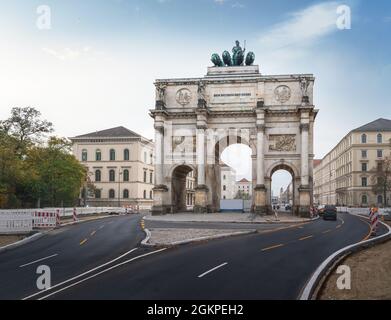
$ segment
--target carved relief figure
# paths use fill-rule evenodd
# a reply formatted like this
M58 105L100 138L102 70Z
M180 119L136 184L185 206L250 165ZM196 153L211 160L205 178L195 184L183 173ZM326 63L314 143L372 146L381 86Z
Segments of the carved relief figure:
M206 100L205 89L205 83L203 81L199 81L198 86L198 100Z
M301 77L300 80L300 87L302 92L302 96L304 97L308 96L308 89L310 82L307 78L303 77Z
M157 83L156 86L156 97L157 101L165 101L165 91L167 87L167 85L163 83Z
M285 152L296 151L296 142L295 135L270 135L269 139L270 143L269 147L269 151L274 151Z
M177 94L176 95L176 100L180 105L184 106L190 103L191 99L192 99L192 95L189 89L185 88L178 90Z
M284 85L280 85L282 86L278 86L275 90L275 98L278 102L283 103L288 101L291 97L291 90L288 86Z

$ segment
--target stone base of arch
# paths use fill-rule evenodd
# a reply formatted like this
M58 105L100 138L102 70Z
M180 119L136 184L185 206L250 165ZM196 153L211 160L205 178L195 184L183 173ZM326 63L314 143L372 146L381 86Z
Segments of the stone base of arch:
M306 218L310 217L311 199L311 190L310 186L300 186L299 191L299 199L298 214L300 217L304 217Z
M169 213L171 209L171 207L164 204L165 202L165 198L168 191L168 187L164 185L160 185L153 188L154 200L154 204L152 207L151 214L154 215L163 215Z
M267 198L267 191L265 185L257 185L254 189L254 213L260 215L265 215L268 213Z
M200 185L195 188L195 201L194 210L193 208L194 213L207 213L208 211L208 194L209 188L205 185Z

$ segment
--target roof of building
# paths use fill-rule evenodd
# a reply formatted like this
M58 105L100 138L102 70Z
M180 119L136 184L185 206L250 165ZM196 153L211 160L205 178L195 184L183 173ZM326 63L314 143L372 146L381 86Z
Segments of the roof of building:
M77 136L74 138L85 138L112 137L141 137L140 135L122 126L117 127L94 132Z
M242 183L248 183L249 181L245 178L244 178L239 181L237 182Z
M321 159L314 159L313 162L313 166L315 167L319 165L322 161Z
M360 127L353 130L351 131L354 132L366 132L374 131L378 132L385 131L391 131L391 120L386 119L382 118L380 118L376 120L366 124Z

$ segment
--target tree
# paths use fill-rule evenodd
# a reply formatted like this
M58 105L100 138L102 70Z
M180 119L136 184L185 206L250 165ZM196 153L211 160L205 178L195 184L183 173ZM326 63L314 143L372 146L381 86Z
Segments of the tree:
M383 197L383 202L386 206L388 205L387 200L387 193L391 191L391 157L386 157L386 158L378 162L377 167L372 175L372 190L376 195L381 194Z
M40 142L40 140L45 134L53 132L53 128L52 123L46 120L40 120L41 113L33 107L27 107L23 108L17 107L11 109L11 116L7 119L0 122L0 130L13 137L18 141L17 149L19 153L23 153L26 147L34 143Z

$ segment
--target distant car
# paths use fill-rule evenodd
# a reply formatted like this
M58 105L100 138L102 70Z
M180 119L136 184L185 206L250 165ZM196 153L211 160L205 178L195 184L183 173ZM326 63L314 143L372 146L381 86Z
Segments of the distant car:
M323 214L323 219L326 220L332 220L336 221L337 219L337 210L336 206L327 205L324 207Z
M285 210L288 211L292 210L291 204L290 206L289 204L285 206Z

